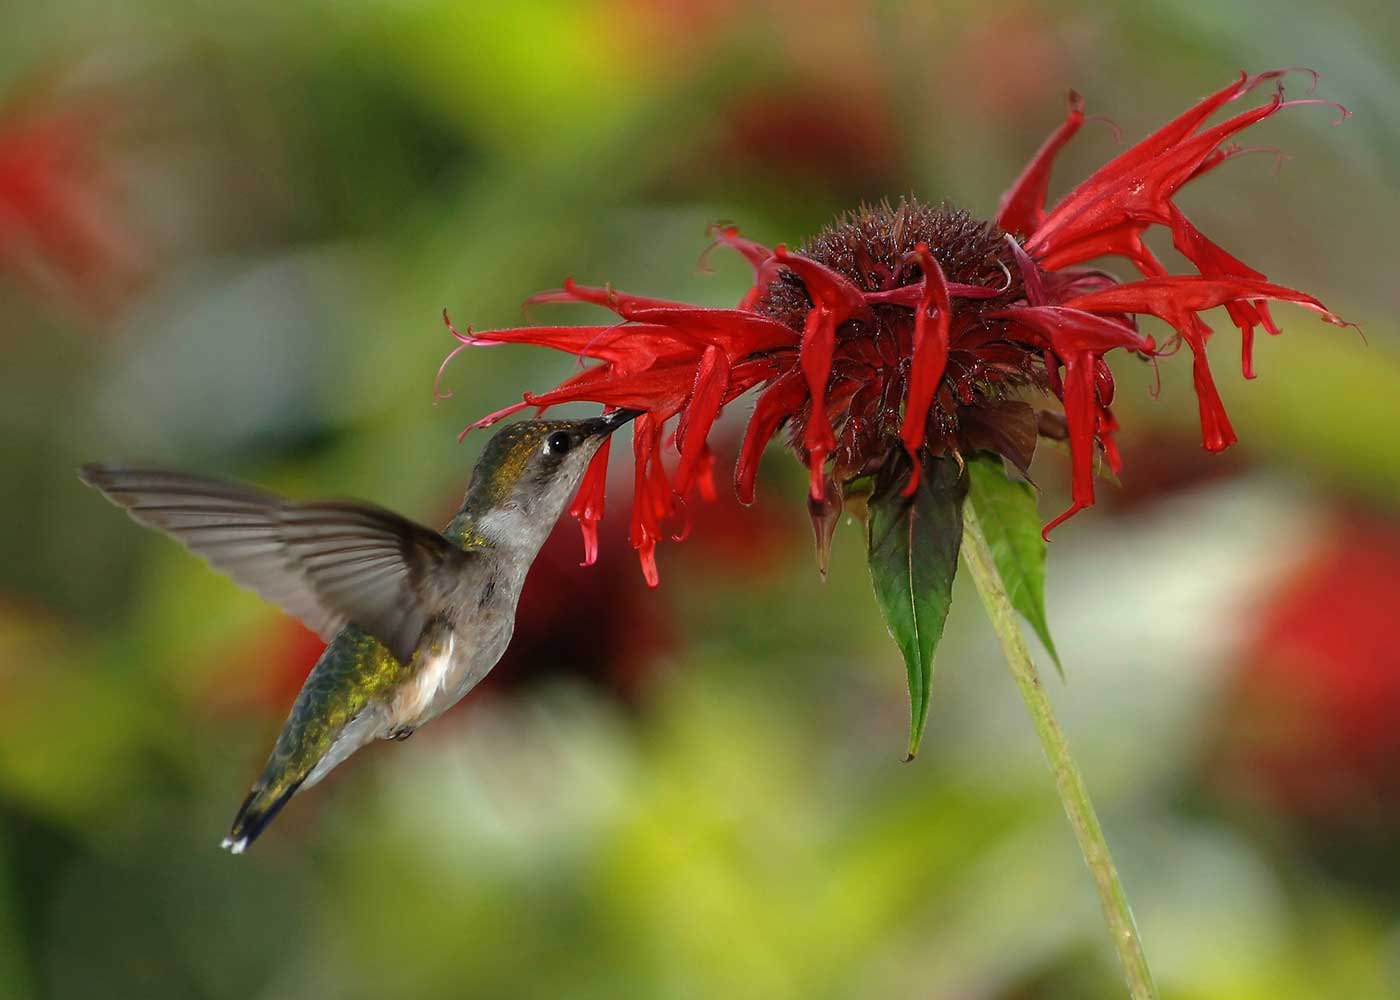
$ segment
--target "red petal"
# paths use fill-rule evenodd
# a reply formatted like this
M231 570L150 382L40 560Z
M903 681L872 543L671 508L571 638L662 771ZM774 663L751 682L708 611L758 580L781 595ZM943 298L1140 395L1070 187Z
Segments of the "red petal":
M545 347L577 355L581 358L594 358L613 363L620 371L638 371L649 367L660 359L670 359L687 355L698 356L699 351L668 327L655 324L616 324L607 326L587 326L525 327L483 331L473 334L474 340L496 343L514 343Z
M1194 177L1223 141L1285 108L1318 101L1285 101L1280 94L1263 105L1241 113L1213 127L1191 134L1219 106L1265 79L1277 76L1277 72L1241 81L1217 93L1101 169L1073 191L1053 210L1028 243L1028 249L1048 266L1049 257L1090 236L1128 223L1169 225L1168 202L1182 185Z
M811 477L810 495L819 501L824 495L823 463L835 445L835 439L826 413L825 399L835 347L836 331L841 324L854 317L869 318L869 310L861 290L844 276L823 264L800 255L790 254L782 245L775 250L776 259L802 279L814 304L808 313L803 332L800 363L811 400L811 412L806 425L804 440Z
M804 329L800 364L807 386L811 409L806 425L803 444L807 451L811 479L810 492L813 499L822 499L824 484L823 466L826 455L835 447L835 439L825 409L826 386L830 378L835 345L836 323L830 311L822 306L815 306L809 311Z
M1262 81L1264 74L1252 81L1242 71L1239 79L1204 99L1124 152L1114 158L1077 186L1058 203L1051 214L1055 214L1077 201L1082 202L1109 182L1141 167L1165 149L1182 141L1192 134L1222 106L1242 95Z
M1241 300L1268 299L1292 302L1319 314L1326 322L1340 326L1352 325L1333 314L1315 297L1296 290L1257 279L1240 277L1218 278L1199 276L1166 276L1141 280L1079 296L1063 303L1064 307L1098 313L1150 313L1175 326L1183 314L1198 312Z
M694 362L686 361L631 374L619 373L606 365L585 370L549 392L525 394L527 403L543 408L569 402L590 401L618 408L647 410L666 419L678 412L684 403L693 384L695 369Z
M743 504L753 504L755 491L754 486L759 464L764 448L782 423L796 412L807 398L807 387L800 370L792 368L774 380L759 396L747 428L736 467L735 482L736 493Z
M1095 501L1093 477L1094 440L1097 428L1097 410L1093 396L1093 355L1085 349L1063 357L1065 364L1064 387L1064 406L1071 452L1072 476L1072 506L1043 527L1042 536L1048 540L1051 531L1080 510L1093 505Z
M1066 119L1046 140L1020 175L1002 197L995 223L1005 232L1028 236L1042 225L1050 174L1055 158L1082 126L1084 119L1082 98L1074 91L1069 92Z
M598 305L624 316L629 309L664 307L685 307L685 303L653 298L618 292L610 286L599 287L579 285L571 278L567 278L562 288L543 291L529 297L524 303L526 307L541 304L579 302Z
M733 226L715 226L710 229L715 241L711 246L722 244L730 247L746 258L755 271L755 282L740 304L740 309L751 310L770 279L773 266L773 251L765 246L741 237L737 228ZM702 261L709 250L702 254Z
M1022 325L1041 337L1063 361L1070 355L1084 350L1099 356L1118 347L1144 354L1151 354L1155 348L1153 341L1120 322L1080 309L1066 306L1015 306L989 314L993 318L1005 318Z
M1044 271L1054 271L1101 256L1113 255L1125 257L1145 276L1152 277L1167 274L1167 270L1140 239L1148 224L1130 221L1088 233L1038 256Z
M1237 440L1210 372L1205 346L1210 330L1197 316L1197 312L1234 302L1253 299L1274 299L1293 302L1320 314L1325 321L1338 325L1349 325L1329 312L1314 296L1252 278L1219 278L1175 276L1148 279L1102 290L1069 300L1065 306L1093 312L1123 313L1128 312L1153 314L1173 326L1193 351L1193 379L1198 399L1204 447L1219 452Z
M659 580L654 553L660 534L659 522L663 512L669 509L670 491L665 482L659 446L659 424L650 413L644 413L635 420L633 438L635 466L634 499L630 532L631 543L638 552L644 575L650 586L658 586ZM657 496L657 477L659 473L662 485L661 497Z
M675 479L675 490L683 496L688 494L707 451L706 438L719 413L728 390L729 364L723 351L712 345L706 351L698 371L690 400L682 414L677 431L677 441L681 456Z
M1263 274L1250 268L1204 236L1173 204L1171 210L1171 224L1174 246L1194 264L1203 276L1215 278L1240 277L1261 280L1265 278ZM1263 324L1271 333L1279 332L1265 304L1261 300L1256 302L1232 301L1224 303L1232 321L1241 332L1242 342L1242 368L1245 379L1255 378L1252 356L1254 326Z
M918 452L924 441L930 408L947 364L951 303L942 269L925 244L920 244L912 256L916 257L923 273L922 295L915 317L911 366L901 438L917 469L919 464ZM915 489L917 482L911 479L911 483Z
M604 516L605 493L608 459L611 442L610 438L604 441L591 461L569 510L570 514L578 520L584 541L585 555L582 565L587 566L596 563L598 551L598 524Z
M800 342L798 335L788 327L769 318L740 310L687 307L637 310L630 318L647 323L665 326L703 344L719 345L733 362L756 353L787 347L796 347Z
M529 407L531 403L527 400L510 405L488 414L469 425L458 435L459 444L472 430L487 427L502 419Z
M757 274L766 262L774 256L773 251L767 247L754 241L741 237L739 229L731 225L718 225L711 227L710 233L714 240L711 246L722 244L739 252L751 265Z

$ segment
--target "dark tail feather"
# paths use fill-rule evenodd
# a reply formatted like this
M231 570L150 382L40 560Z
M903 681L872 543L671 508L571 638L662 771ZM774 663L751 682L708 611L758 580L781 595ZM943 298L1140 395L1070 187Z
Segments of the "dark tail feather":
M223 839L221 846L234 854L242 854L271 822L300 787L304 778L279 787L267 787L261 782L255 785L241 806L233 822L228 836Z

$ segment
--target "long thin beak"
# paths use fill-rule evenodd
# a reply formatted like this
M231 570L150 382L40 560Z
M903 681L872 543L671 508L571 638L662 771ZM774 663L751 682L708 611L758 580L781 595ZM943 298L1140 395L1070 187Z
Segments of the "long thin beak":
M634 420L645 411L632 409L617 409L605 414L599 419L609 433Z

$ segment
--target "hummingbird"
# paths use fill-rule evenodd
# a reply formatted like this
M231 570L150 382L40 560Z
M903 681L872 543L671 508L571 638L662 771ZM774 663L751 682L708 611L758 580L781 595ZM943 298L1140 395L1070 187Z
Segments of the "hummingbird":
M106 464L85 465L79 476L142 524L165 532L216 568L301 620L329 642L298 695L262 773L253 784L221 846L241 855L294 795L314 785L357 750L378 739L403 740L463 698L499 661L512 637L517 604L527 572L602 443L640 411L616 409L597 418L570 421L530 420L509 425L491 438L471 476L462 505L441 533L375 505L350 501L298 503L252 487L184 473Z

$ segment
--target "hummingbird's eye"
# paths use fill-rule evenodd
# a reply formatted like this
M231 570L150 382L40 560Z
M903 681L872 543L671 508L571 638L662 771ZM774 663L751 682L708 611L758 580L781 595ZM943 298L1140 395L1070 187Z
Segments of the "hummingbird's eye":
M546 441L546 448L549 454L561 455L567 453L572 445L572 438L567 432L559 431L551 434Z

